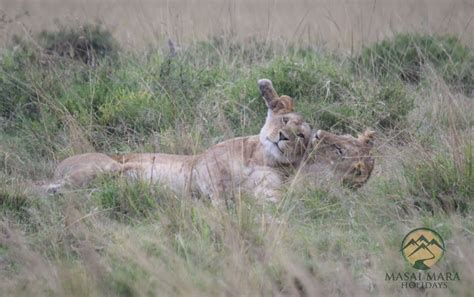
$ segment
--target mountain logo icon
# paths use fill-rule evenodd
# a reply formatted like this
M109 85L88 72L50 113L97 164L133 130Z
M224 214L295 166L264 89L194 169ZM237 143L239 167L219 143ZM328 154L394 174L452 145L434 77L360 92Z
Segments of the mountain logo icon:
M445 251L445 246L442 237L434 230L427 228L418 228L409 232L402 241L401 250L403 255L413 268L420 270L428 270L441 259Z

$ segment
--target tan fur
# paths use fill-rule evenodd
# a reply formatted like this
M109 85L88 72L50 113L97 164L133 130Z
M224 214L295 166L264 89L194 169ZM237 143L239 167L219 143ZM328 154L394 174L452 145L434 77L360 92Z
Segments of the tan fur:
M63 160L56 169L53 177L54 181L48 187L48 191L55 191L59 188L65 185L76 187L81 187L86 185L100 174L105 172L108 173L117 173L122 171L122 165L104 154L98 153L88 153L84 154L76 155Z
M160 183L178 192L185 191L207 196L216 201L224 198L233 196L240 191L249 192L261 197L271 200L278 200L278 190L283 181L284 176L288 175L291 169L297 167L306 153L311 137L311 129L301 116L293 112L293 101L291 97L278 95L274 90L271 81L263 79L258 82L259 88L268 108L266 120L259 135L231 139L215 145L201 154L190 156L186 156L163 154L130 154L122 156L115 156L108 160L112 169L118 164L126 175ZM77 160L87 163L87 156L74 156L62 162L57 169L68 167ZM90 175L82 175L85 181L91 180L102 167L86 167L91 169ZM75 172L72 167L69 172Z
M370 130L366 131L356 139L350 135L336 135L326 131L318 130L315 135L312 141L312 148L308 156L301 165L301 172L314 178L319 179L326 177L333 181L335 179L341 181L345 186L356 189L366 183L370 176L374 167L374 160L371 154L375 137L375 132Z

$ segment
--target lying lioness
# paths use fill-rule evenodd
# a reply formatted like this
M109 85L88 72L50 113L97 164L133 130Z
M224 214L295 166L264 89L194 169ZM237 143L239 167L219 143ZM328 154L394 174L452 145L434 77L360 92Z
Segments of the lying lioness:
M375 131L367 130L356 138L350 135L336 135L323 130L317 130L311 142L311 149L300 165L299 172L308 176L319 179L324 178L330 181L340 181L344 185L350 188L356 189L365 184L371 175L374 165L374 160L371 155L371 151L373 147L375 135Z
M329 170L338 179L348 186L357 188L367 181L373 168L373 160L370 154L373 141L373 132L368 131L356 139L349 135L338 136L321 130L311 134L309 126L299 115L293 112L293 99L287 96L278 96L269 80L263 79L257 82L268 109L266 121L259 135L231 139L215 145L203 153L189 156L162 154L128 154L111 158L102 154L90 154L74 156L63 161L56 170L54 187L66 184L80 186L102 172L122 172L126 175L161 183L178 192L197 193L210 197L215 202L221 198L234 195L236 191L248 192L271 201L278 201L279 191L286 178L296 169L305 174L319 173ZM93 168L87 161L88 157L95 164Z

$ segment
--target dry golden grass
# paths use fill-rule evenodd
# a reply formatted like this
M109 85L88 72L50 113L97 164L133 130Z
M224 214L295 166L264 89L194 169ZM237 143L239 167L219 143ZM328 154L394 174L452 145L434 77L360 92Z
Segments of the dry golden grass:
M116 37L131 48L140 47L167 38L183 42L205 39L218 34L231 34L242 39L253 37L288 42L323 43L330 47L345 50L357 49L362 45L379 40L399 32L446 33L454 34L470 45L473 43L474 21L474 2L467 0L349 0L342 1L278 0L235 1L229 0L206 0L148 1L134 0L130 1L116 0L51 0L45 1L23 0L0 0L0 13L4 15L3 21L0 25L0 43L9 39L12 34L28 30L52 29L56 21L63 22L78 21L78 23L99 20L114 30Z

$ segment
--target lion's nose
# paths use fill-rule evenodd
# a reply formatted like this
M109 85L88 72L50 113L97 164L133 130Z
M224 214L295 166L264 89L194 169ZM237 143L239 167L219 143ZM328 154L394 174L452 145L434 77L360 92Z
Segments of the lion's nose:
M287 138L280 130L279 135L279 141L286 141L290 139L288 138Z
M363 175L367 175L367 168L365 164L361 161L357 162L359 163L356 163L355 168L356 168L358 173L357 175L359 176Z

